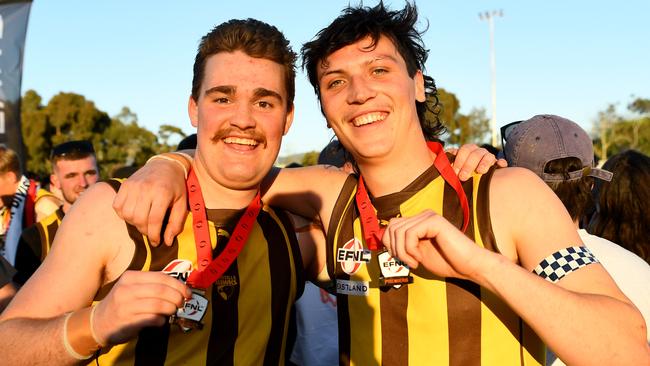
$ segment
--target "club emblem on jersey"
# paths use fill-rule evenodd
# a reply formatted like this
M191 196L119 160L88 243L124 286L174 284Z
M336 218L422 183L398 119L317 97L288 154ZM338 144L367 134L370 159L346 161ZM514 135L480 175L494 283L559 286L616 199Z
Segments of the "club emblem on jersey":
M411 269L406 264L391 256L389 252L383 250L378 256L378 261L381 273L380 282L380 287L389 287L391 286L397 289L401 287L404 284L412 283L413 279L409 274Z
M162 272L175 278L185 283L187 279L192 271L192 262L188 260L180 259L175 259L168 264L163 268Z
M220 295L223 300L228 300L232 296L235 291L237 284L238 286L237 277L233 276L224 275L215 282L216 291Z
M339 262L343 271L348 274L351 275L358 271L363 263L368 263L371 259L371 251L364 248L362 242L356 238L352 238L340 248L337 251L337 262Z

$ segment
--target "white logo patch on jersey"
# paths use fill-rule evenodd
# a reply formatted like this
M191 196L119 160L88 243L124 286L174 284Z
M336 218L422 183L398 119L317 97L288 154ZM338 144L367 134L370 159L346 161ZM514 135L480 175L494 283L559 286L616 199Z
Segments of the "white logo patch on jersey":
M339 294L351 295L356 296L369 296L369 282L365 281L355 281L336 279L336 292Z
M349 275L356 273L360 268L362 264L370 262L371 258L371 251L364 248L362 242L356 238L352 238L345 244L337 250L337 262L340 263L342 270Z

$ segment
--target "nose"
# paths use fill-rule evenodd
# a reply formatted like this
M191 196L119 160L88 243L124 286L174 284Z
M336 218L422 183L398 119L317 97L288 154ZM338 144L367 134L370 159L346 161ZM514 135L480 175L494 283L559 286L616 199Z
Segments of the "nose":
M348 83L349 83L347 90L348 90L347 101L350 104L362 104L375 96L376 94L375 90L372 87L367 80L360 76L356 76L349 79Z
M253 128L257 125L256 124L252 111L253 106L243 103L236 109L235 113L230 120L230 124L237 127L242 130Z
M84 174L80 174L79 176L78 185L81 187L86 188L89 186L89 182L88 177Z

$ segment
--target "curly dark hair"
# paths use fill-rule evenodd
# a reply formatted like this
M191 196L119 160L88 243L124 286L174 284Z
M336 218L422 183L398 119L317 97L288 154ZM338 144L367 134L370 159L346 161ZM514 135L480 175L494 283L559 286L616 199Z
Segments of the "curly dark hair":
M255 19L233 19L215 26L209 33L202 37L196 55L193 69L192 98L198 100L201 84L204 78L205 65L209 57L220 52L230 52L241 51L252 57L265 59L273 61L283 66L285 73L285 84L287 91L287 107L292 108L295 94L295 67L297 56L282 32L273 26Z
M317 74L317 65L324 64L327 57L338 50L354 43L369 36L372 41L371 47L375 46L382 35L391 40L406 63L408 74L413 78L418 70L425 71L425 63L428 57L428 52L422 40L422 35L426 30L421 32L414 28L419 16L415 5L407 2L403 10L395 11L388 10L381 1L375 7L365 7L361 4L355 7L349 6L342 10L342 14L327 27L318 32L313 40L304 44L301 50L302 66L307 73L316 94L320 98L320 93ZM438 137L446 130L439 119L440 107L435 82L432 77L424 75L425 92L427 97L425 102L415 101L421 126L426 139L432 141L439 141Z
M614 173L611 182L596 182L594 190L595 199L597 203L597 208L587 230L592 234L608 239L637 254L650 264L650 240L648 236L648 229L650 225L650 184L650 157L634 150L627 150L608 159L603 168Z

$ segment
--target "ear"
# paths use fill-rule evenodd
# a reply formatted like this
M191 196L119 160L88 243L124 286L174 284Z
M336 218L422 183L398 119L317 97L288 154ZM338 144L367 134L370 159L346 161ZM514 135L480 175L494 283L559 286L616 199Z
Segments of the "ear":
M283 135L285 135L287 134L292 123L293 121L295 108L293 103L287 113L285 123Z
M418 70L414 76L415 90L415 96L417 101L420 102L424 102L426 101L426 97L423 74L421 70Z
M198 110L197 101L195 101L193 97L190 95L188 102L188 113L191 123L193 127L198 127Z
M50 183L57 188L61 189L60 185L60 181L59 183L58 176L55 174L51 174L50 177Z

